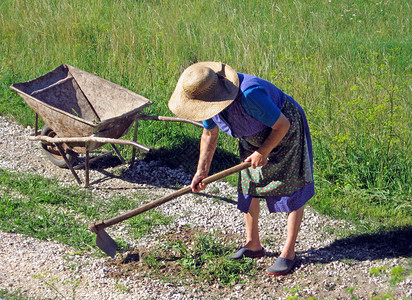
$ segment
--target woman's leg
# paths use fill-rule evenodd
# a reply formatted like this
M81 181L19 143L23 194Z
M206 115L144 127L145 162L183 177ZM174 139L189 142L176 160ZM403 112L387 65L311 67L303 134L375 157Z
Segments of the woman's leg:
M281 254L280 257L286 258L289 259L293 259L295 256L295 247L296 241L300 228L301 223L303 218L304 206L303 206L297 210L293 211L288 214L287 225L287 238Z
M259 216L260 208L259 200L257 198L253 198L250 205L248 213L245 213L246 233L246 243L244 247L250 250L255 251L261 250L262 248L260 241L259 235L258 220Z

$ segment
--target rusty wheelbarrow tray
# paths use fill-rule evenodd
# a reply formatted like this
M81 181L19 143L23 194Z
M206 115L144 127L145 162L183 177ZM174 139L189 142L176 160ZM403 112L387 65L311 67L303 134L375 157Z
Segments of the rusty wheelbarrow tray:
M137 136L138 120L157 120L162 121L185 122L201 127L200 123L178 118L157 116L149 116L141 114L142 109L153 104L150 100L127 89L104 79L66 64L62 65L42 76L30 81L14 84L9 87L16 91L36 113L35 136L29 139L42 141L42 145L52 162L59 166L67 166L79 184L82 184L73 166L73 155L80 153L86 153L85 172L85 186L89 186L89 153L105 144L110 143L124 164L124 160L114 144L124 144L133 146L132 164L135 158L135 147L145 151L150 151L149 148L136 142ZM133 141L119 139L127 133L135 122L135 129ZM38 115L46 124L40 135L38 128ZM60 165L54 159L56 155L64 164Z

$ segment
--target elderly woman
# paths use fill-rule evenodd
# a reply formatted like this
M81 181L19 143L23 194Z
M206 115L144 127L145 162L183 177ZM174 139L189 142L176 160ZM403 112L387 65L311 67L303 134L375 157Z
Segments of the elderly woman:
M205 184L200 183L208 174L217 143L219 128L224 132L239 139L240 159L251 163L251 167L240 172L238 187L238 209L244 213L246 226L246 242L231 258L238 259L245 257L261 257L265 255L259 236L258 221L260 208L259 199L265 199L270 212L287 212L287 237L282 252L274 264L267 269L268 274L282 275L291 271L296 264L295 244L303 216L304 205L314 194L312 145L307 121L303 110L295 100L268 81L255 76L235 72L230 66L216 62L198 62L187 68L182 74L169 102L169 107L172 112L180 117L203 122L204 128L200 143L200 154L197 169L191 184L192 192L198 192L206 188Z

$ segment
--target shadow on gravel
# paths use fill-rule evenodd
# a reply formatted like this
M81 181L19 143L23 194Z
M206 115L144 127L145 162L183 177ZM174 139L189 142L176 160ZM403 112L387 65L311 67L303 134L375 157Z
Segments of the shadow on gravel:
M186 185L196 171L199 154L199 139L188 138L184 138L181 144L175 147L154 149L149 153L143 154L141 160L136 159L134 166L125 163L124 169L119 175L106 170L109 168L118 167L122 164L116 155L109 156L94 162L90 165L90 169L97 171L103 174L105 177L90 183L91 187L94 184L117 178L131 183L152 185L153 186L174 188L177 185ZM211 166L210 175L238 164L239 160L237 156L218 148L216 152ZM183 180L181 174L176 177L173 171L178 169L183 170L188 177ZM170 168L172 170L165 170L164 167ZM84 162L80 159L79 163ZM82 172L85 169L81 168Z
M309 263L329 263L334 261L347 260L355 260L359 261L374 260L389 258L408 257L412 257L412 225L400 228L375 234L364 234L337 240L328 246L320 249L310 251L306 251L301 254L307 254L306 260L307 258Z
M200 139L184 137L182 143L177 146L170 148L162 148L156 149L145 155L145 161L154 160L164 162L165 165L171 168L176 168L183 167L188 173L192 173L196 172L197 164L199 156ZM212 174L233 166L239 163L239 158L235 155L218 147L217 147L211 167L210 174Z

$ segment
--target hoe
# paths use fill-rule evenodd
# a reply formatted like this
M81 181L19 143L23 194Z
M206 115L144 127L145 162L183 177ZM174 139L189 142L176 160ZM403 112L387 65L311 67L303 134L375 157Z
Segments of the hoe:
M89 225L91 231L97 234L96 241L96 245L104 252L108 255L114 258L117 250L117 244L104 229L142 213L183 195L192 191L190 185L165 196L122 214L107 220L94 222ZM250 162L243 162L235 166L215 174L203 179L202 183L208 184L250 167Z

